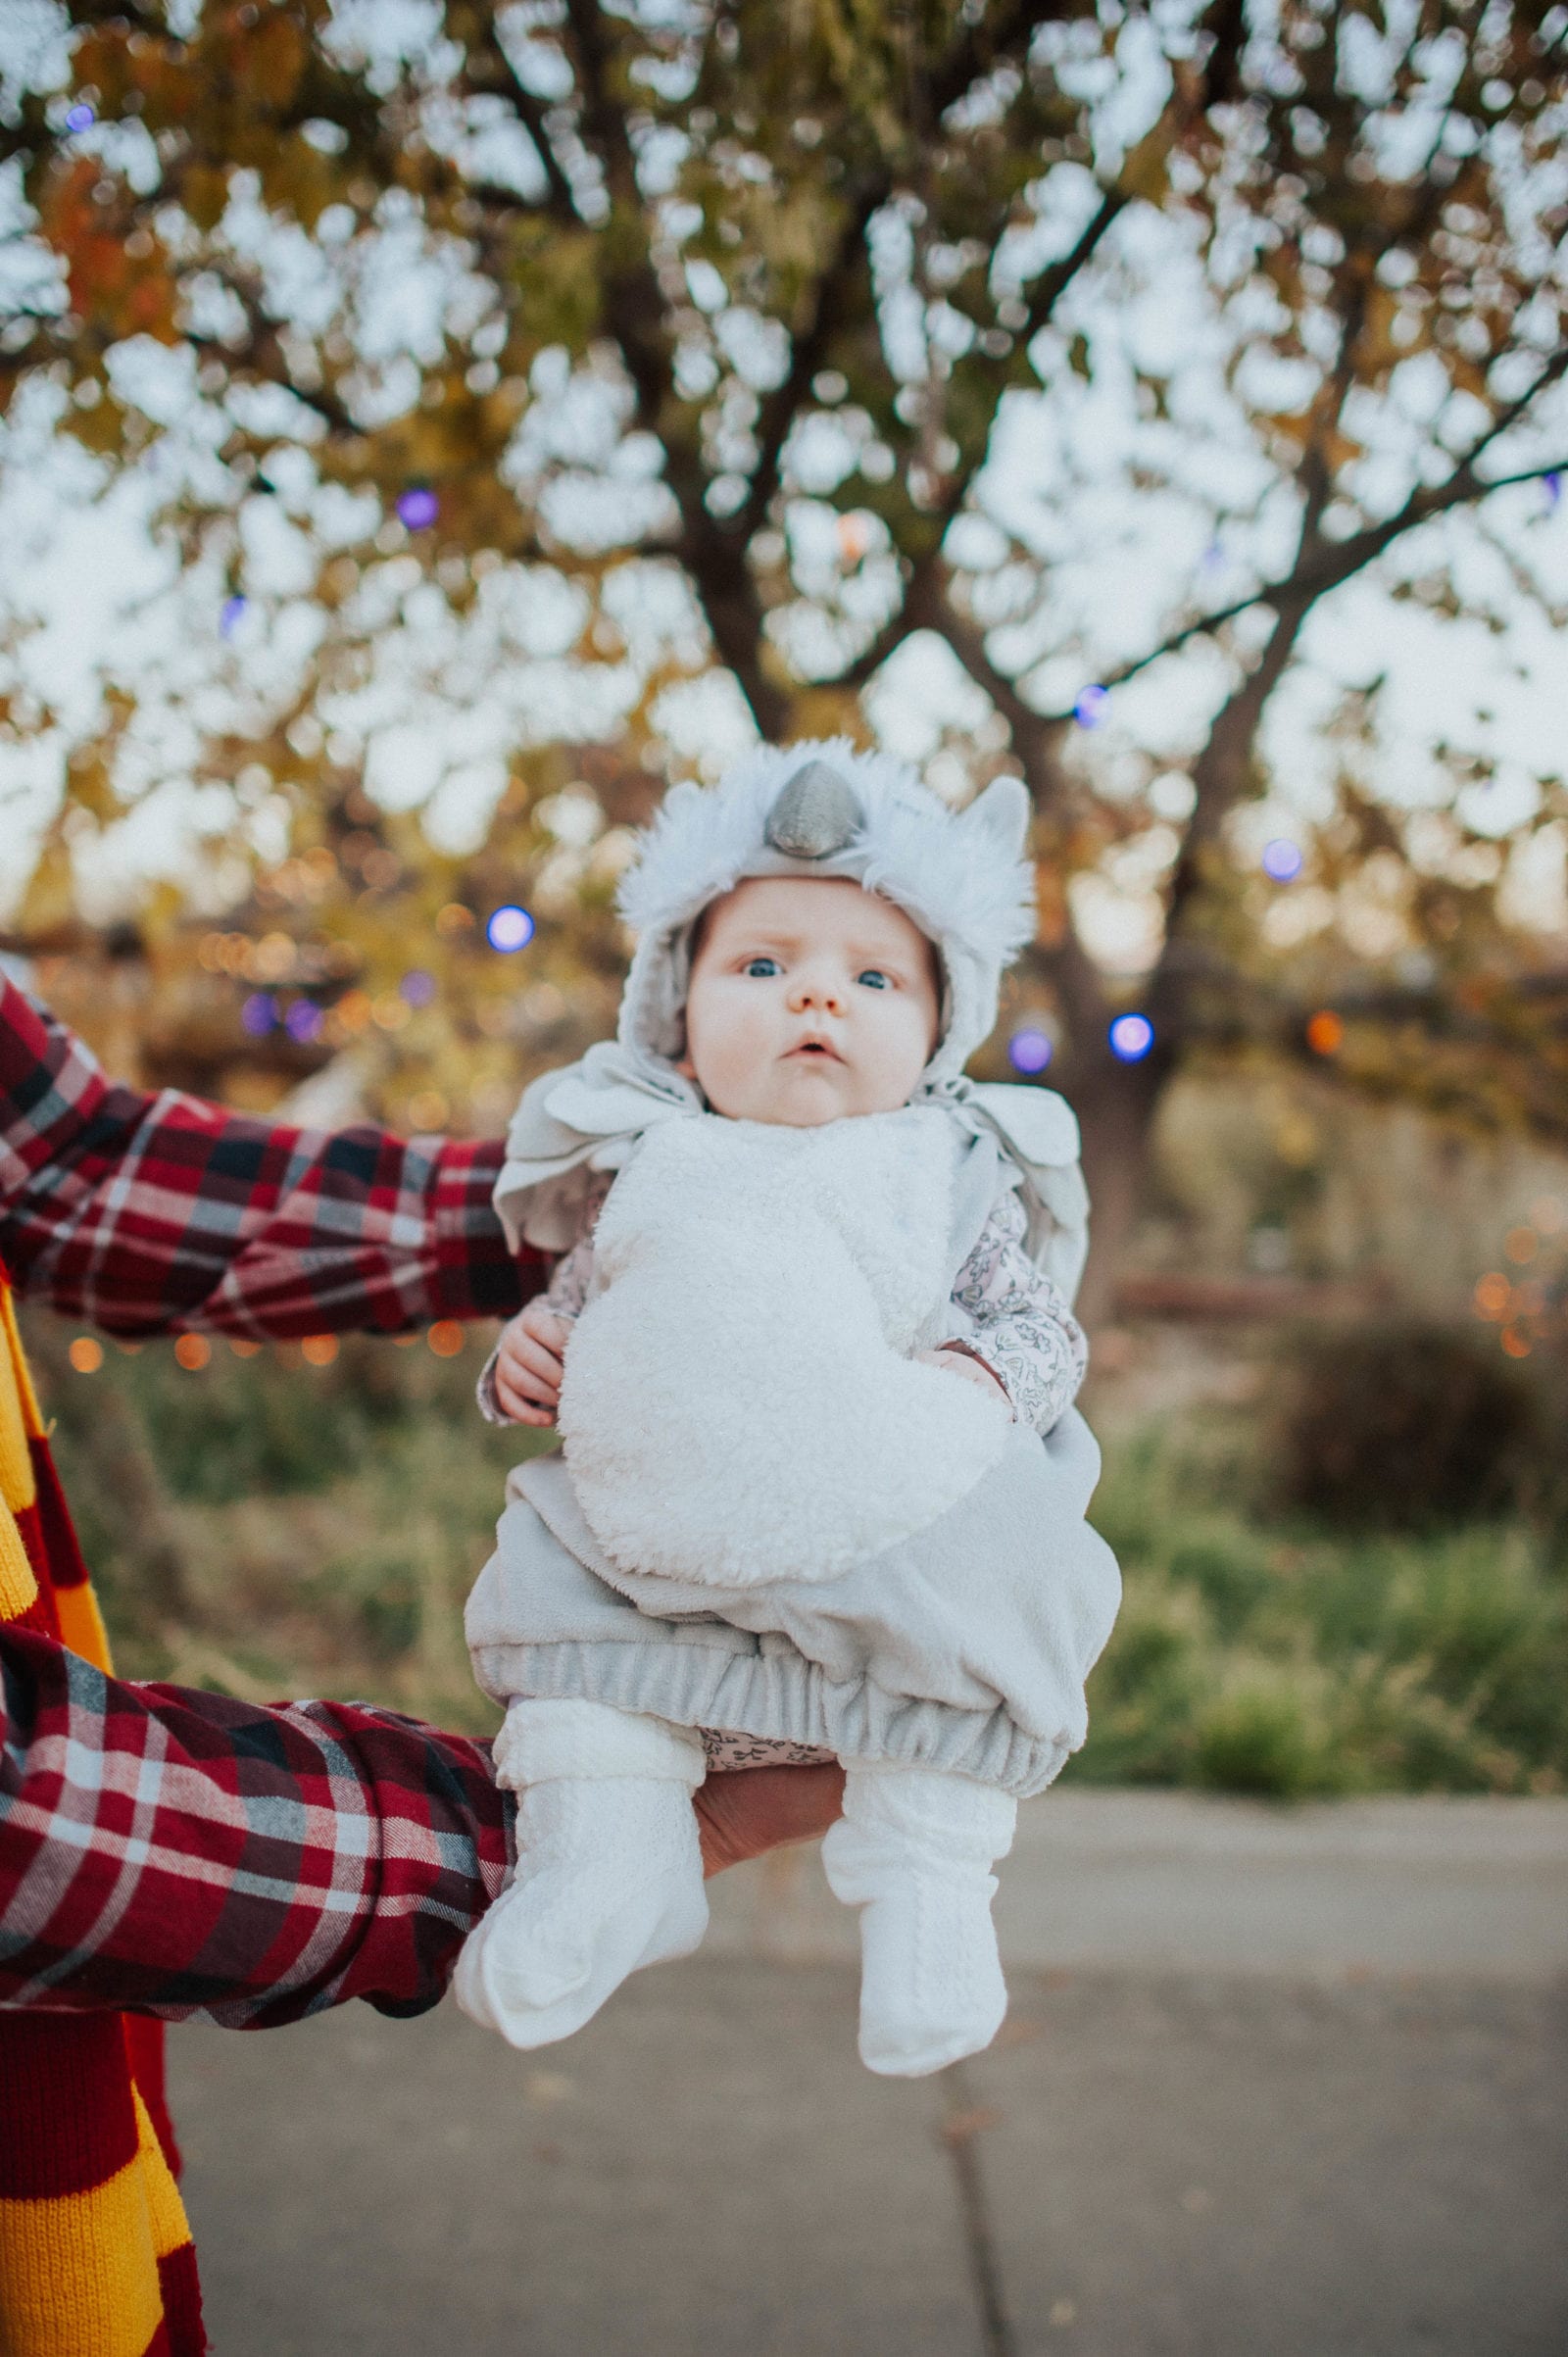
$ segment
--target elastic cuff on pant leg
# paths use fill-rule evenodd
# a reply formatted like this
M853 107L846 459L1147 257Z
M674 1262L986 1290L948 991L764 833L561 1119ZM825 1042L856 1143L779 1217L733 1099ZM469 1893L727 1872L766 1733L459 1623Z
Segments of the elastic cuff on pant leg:
M496 1780L511 1791L560 1779L590 1780L636 1778L678 1783L693 1791L706 1776L706 1756L696 1733L653 1716L624 1712L584 1700L533 1700L514 1698L492 1751Z

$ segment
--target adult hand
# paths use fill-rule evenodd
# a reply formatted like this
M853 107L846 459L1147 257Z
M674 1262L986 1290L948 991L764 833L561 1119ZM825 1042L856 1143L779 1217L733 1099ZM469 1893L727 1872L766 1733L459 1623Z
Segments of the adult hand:
M705 1872L709 1876L780 1845L813 1839L823 1834L843 1811L844 1770L836 1763L745 1769L710 1775L694 1794Z

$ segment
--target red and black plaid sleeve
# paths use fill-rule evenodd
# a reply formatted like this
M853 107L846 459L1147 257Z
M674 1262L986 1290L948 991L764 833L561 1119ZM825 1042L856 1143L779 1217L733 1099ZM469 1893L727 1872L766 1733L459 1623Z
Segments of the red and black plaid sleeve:
M391 2014L420 2012L440 1998L463 1938L498 1891L508 1862L512 1802L490 1780L487 1747L368 1706L310 1702L265 1707L178 1688L115 1681L42 1636L7 1629L0 1646L0 2005L80 2010L106 2006L243 2028L270 2027L360 1996Z
M239 1115L173 1091L150 1095L109 1082L83 1045L10 980L0 976L0 1251L19 1290L117 1333L141 1336L178 1326L281 1338L356 1328L392 1332L434 1319L509 1314L546 1280L545 1263L513 1259L489 1197L504 1153L500 1142L403 1141L367 1124L332 1134L300 1130Z

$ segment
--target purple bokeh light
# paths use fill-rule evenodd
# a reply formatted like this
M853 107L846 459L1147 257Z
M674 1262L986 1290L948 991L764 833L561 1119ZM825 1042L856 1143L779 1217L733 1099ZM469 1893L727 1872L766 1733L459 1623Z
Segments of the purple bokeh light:
M1562 489L1562 477L1559 471L1552 471L1545 474L1543 479L1548 510L1555 510L1561 497Z
M439 512L438 497L426 487L416 486L404 491L396 501L396 512L399 518L408 529L415 531L426 528L436 521Z
M248 610L248 602L243 595L235 594L226 598L220 609L219 622L220 635L226 639L232 635Z
M486 925L486 938L493 949L503 954L513 954L524 948L533 937L535 929L534 920L527 910L515 905L504 905L493 911Z
M428 1006L437 995L437 984L434 976L425 969L414 969L404 975L399 985L399 992L406 1004L415 1009Z
M322 1010L310 1000L300 999L290 1004L283 1017L284 1027L294 1041L302 1045L312 1043L319 1037L323 1026Z
M1014 1033L1008 1042L1008 1057L1015 1070L1025 1074L1040 1073L1050 1064L1054 1051L1052 1041L1047 1033L1037 1027L1025 1027Z
M1265 873L1276 882L1289 883L1298 876L1302 869L1303 858L1298 846L1289 838L1275 838L1266 843L1262 851L1261 861Z
M1122 1061L1133 1062L1141 1060L1150 1053L1154 1041L1154 1029L1148 1017L1140 1012L1130 1012L1117 1017L1109 1026L1108 1039L1112 1053Z
M91 105L79 100L70 108L65 117L66 129L74 133L80 133L91 127L96 120L95 111Z
M1108 707L1109 692L1103 685L1094 684L1084 688L1075 701L1073 712L1077 723L1086 729L1098 726L1104 717Z
M270 993L253 993L244 1001L241 1012L241 1022L246 1032L255 1037L265 1036L276 1026L278 1019L276 1001Z

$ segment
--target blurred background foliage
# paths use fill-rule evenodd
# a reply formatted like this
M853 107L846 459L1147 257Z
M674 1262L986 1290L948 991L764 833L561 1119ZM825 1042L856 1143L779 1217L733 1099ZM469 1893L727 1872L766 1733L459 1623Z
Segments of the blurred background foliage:
M1561 1734L1506 1661L1557 1662L1558 1542L1541 1399L1563 1325L1568 1111L1568 869L1559 633L1568 614L1567 11L1523 0L917 0L895 9L834 1L11 0L0 37L0 946L122 1074L301 1119L494 1131L524 1079L610 1030L627 948L612 901L632 834L675 774L710 776L752 738L840 731L904 752L955 802L1010 768L1033 793L1042 923L977 1068L1041 1070L1079 1109L1096 1202L1097 1411L1128 1439L1105 1507L1130 1556L1129 1633L1107 1665L1090 1770L1319 1790L1331 1776L1520 1788L1562 1771ZM77 1372L52 1338L51 1383L77 1487L122 1504L95 1535L127 1660L184 1676L361 1688L469 1715L454 1618L512 1446L479 1432L464 1398L474 1358L346 1345L334 1360L137 1357ZM1485 1460L1441 1530L1346 1536L1380 1450L1346 1458L1346 1429L1448 1434ZM1114 1053L1111 1019L1147 1014L1148 1053ZM1273 1374L1270 1334L1326 1337ZM532 929L511 950L489 928L513 907ZM1489 1575L1515 1616L1479 1611Z

